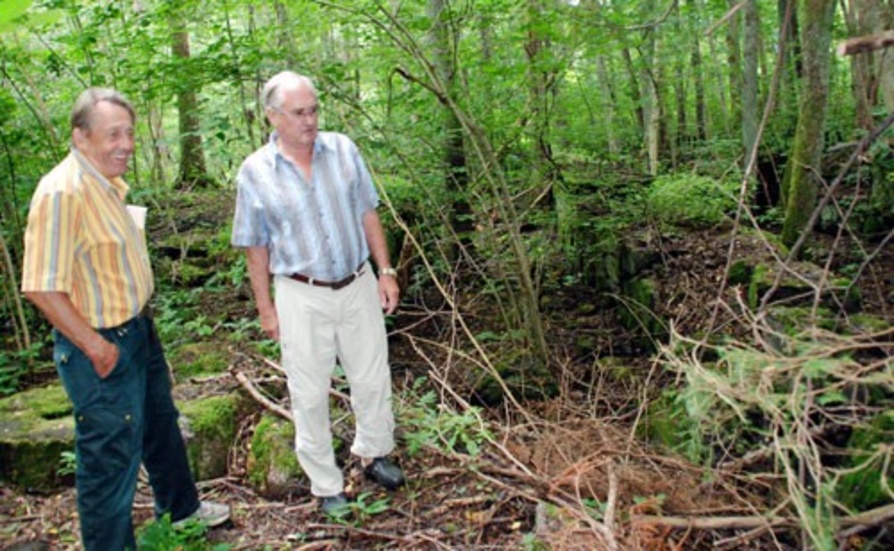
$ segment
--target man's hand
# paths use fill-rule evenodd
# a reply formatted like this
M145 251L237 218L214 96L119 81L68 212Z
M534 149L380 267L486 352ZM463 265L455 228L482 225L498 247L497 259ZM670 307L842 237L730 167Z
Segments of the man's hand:
M279 329L278 318L275 309L271 309L271 311L260 315L260 320L261 328L268 338L278 341L279 339Z
M393 276L380 276L378 282L378 289L381 305L387 315L392 314L398 306L400 293L398 284Z
M118 347L114 344L106 340L97 334L96 339L86 348L84 352L92 362L95 371L101 379L105 379L114 369L118 361L120 354Z

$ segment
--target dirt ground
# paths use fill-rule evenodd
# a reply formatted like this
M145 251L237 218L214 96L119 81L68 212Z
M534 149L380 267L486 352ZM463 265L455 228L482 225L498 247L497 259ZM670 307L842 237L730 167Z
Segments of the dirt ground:
M348 493L366 503L364 511L348 522L334 523L320 515L306 485L281 499L269 500L258 496L244 481L246 448L252 419L246 419L245 437L231 451L229 477L199 483L203 498L226 502L234 508L231 522L208 533L208 541L234 549L536 549L535 540L552 549L795 549L796 532L762 530L748 525L701 529L673 527L648 521L648 516L750 518L766 513L771 482L749 480L746 475L713 473L641 444L634 431L637 408L615 408L615 404L639 400L639 390L633 387L627 397L610 394L624 389L615 385L587 394L571 383L555 398L525 405L521 411L504 405L486 413L495 438L476 455L425 448L412 456L400 436L396 457L408 475L408 486L396 492L384 492L363 479L355 462L344 456ZM661 266L663 280L677 282L661 288L661 312L692 331L705 327L729 249L724 234L715 232L670 243ZM25 494L0 485L0 548L19 550L79 550L75 493L71 488L52 495ZM863 309L891 320L894 301L894 253L885 249L864 274ZM398 336L391 341L396 387L408 385L432 367L420 355L416 343ZM142 526L152 518L152 498L142 482L135 502L135 523ZM554 314L550 324L557 341L573 342L573 330L560 326L569 314ZM742 254L765 255L760 242L744 240L738 247ZM430 311L406 312L406 331ZM590 368L575 364L567 370L571 379ZM235 388L239 383L224 376L222 384ZM335 427L349 438L351 427ZM375 513L375 504L388 504L384 511Z

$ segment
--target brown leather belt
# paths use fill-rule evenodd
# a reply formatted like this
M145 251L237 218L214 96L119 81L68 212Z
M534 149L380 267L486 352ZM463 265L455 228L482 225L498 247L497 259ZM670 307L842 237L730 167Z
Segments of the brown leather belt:
M345 278L337 281L328 281L320 280L296 273L288 275L289 278L304 283L316 286L328 288L334 290L338 290L347 286L364 273L364 266L361 264L356 271Z

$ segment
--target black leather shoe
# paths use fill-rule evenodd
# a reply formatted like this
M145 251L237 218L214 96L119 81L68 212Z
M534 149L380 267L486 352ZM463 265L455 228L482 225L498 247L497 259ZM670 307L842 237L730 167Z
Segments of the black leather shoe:
M347 515L350 511L348 499L344 493L340 493L335 495L322 497L320 499L320 510L326 515L330 517L342 517Z
M372 462L364 468L364 472L367 478L371 479L381 486L389 490L393 490L402 486L405 481L403 473L399 467L386 457L379 457L372 460Z

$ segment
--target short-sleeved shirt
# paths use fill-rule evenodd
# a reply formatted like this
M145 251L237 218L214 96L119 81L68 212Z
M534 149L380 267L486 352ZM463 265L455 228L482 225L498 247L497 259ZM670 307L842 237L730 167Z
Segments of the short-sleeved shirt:
M60 292L68 294L77 309L94 328L115 327L136 316L148 301L153 291L153 277L143 230L139 228L127 210L124 200L130 187L120 178L106 180L74 147L70 154L49 173L42 178L32 198L25 235L25 248L21 289L26 292Z
M277 135L274 131L267 144L249 156L242 165L237 176L237 194L231 243L236 247L267 247L270 253L269 273L277 275L300 274L320 280L337 281L351 274L370 256L362 223L363 214L378 207L379 198L370 175L356 145L345 135L329 132L319 132L314 145L310 182L306 179L301 170L281 153L277 146Z

